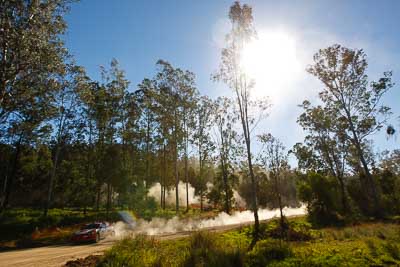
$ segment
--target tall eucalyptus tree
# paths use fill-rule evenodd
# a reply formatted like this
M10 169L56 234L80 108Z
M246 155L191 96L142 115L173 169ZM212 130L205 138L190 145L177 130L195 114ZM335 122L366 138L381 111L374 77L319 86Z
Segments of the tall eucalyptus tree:
M254 88L254 82L245 71L241 63L243 50L250 41L256 37L256 33L253 22L252 8L246 4L242 5L237 1L230 7L229 16L232 27L230 33L226 35L226 47L222 50L220 68L218 72L213 76L215 80L224 82L234 93L242 127L242 134L245 141L247 164L253 192L252 203L252 208L255 220L253 241L251 245L253 247L259 238L259 219L258 214L257 183L253 168L253 155L251 151L252 135L250 134L259 121L255 117L263 113L268 107L267 102L261 99L257 101L253 100L251 96L252 89Z
M329 113L338 114L335 124L344 124L342 133L354 148L355 156L358 160L361 172L359 176L363 190L367 197L371 200L372 205L370 212L378 217L381 214L379 189L371 173L371 167L368 161L368 138L383 127L390 113L390 108L381 103L382 96L393 86L391 78L392 72L384 72L382 77L376 82L368 83L368 77L366 73L368 64L366 55L362 49L350 49L336 44L327 48L319 50L314 56L314 63L308 68L308 72L317 78L322 82L323 87L319 95L325 109Z

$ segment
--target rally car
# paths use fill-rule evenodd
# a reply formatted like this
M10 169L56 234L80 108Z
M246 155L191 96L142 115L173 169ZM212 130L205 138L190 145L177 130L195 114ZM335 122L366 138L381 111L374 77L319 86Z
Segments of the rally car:
M113 226L112 226L106 222L96 222L88 224L87 224L80 229L79 231L75 232L71 238L72 243L73 242L98 242L108 236L113 236L115 233Z

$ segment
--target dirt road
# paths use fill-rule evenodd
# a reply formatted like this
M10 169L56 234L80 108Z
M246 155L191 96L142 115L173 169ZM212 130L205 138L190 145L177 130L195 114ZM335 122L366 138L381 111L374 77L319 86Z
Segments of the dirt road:
M70 260L85 257L92 254L99 254L108 248L115 242L106 240L96 244L52 246L28 249L24 249L7 252L0 252L0 266L18 266L22 267L26 266L44 266L42 267L51 266L60 266Z
M0 252L0 266L16 266L23 267L32 266L36 267L61 266L67 262L67 261L85 257L89 255L98 254L102 254L106 249L111 247L116 240L104 240L95 244L73 245L66 245L42 247L40 248L24 249L7 252ZM214 232L221 232L241 227L253 223L251 222L245 223L201 229ZM170 239L174 239L188 236L192 233L188 231L186 232L182 232L158 235L154 237L156 238L165 240Z

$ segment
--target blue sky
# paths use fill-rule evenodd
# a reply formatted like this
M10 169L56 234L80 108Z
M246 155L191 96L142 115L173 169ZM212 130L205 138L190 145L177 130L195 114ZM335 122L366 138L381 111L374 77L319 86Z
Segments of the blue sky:
M122 0L111 1L101 0L84 0L73 5L67 19L69 27L65 42L78 63L85 67L92 78L99 78L99 65L108 65L112 58L117 58L131 83L131 91L145 77L151 78L155 72L155 64L158 59L168 60L175 66L193 71L196 75L197 85L201 93L214 97L228 94L229 90L222 85L211 81L210 76L218 67L220 51L224 34L229 30L227 15L229 8L233 1L206 0L202 1ZM339 43L352 48L363 48L368 55L370 79L376 79L384 70L393 70L393 78L397 84L383 100L392 108L395 115L400 116L400 50L400 21L398 17L400 12L400 1L393 0L371 1L326 1L322 0L294 1L241 1L252 6L257 31L279 30L291 35L295 41L297 55L302 68L299 76L289 85L279 90L280 95L271 101L273 105L269 117L260 126L259 131L270 132L284 141L289 148L305 136L295 120L302 111L297 107L306 97L314 101L321 84L303 70L311 63L313 54L319 49L334 43ZM387 140L383 132L373 137L377 150L400 148L400 140L395 138ZM393 120L393 124L400 127L400 121Z

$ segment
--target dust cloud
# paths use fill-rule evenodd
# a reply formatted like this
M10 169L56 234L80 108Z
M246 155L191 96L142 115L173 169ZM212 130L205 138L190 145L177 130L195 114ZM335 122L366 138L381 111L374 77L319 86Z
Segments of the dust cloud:
M176 193L175 186L166 191L165 201L167 206L174 206L176 199ZM160 202L161 194L161 187L160 183L156 183L151 187L149 189L148 196L154 197L157 202ZM180 180L178 187L179 203L182 203L182 205L186 205L186 184ZM195 189L189 182L188 186L189 204L200 204L200 198L195 195ZM239 194L236 190L233 190L234 206L242 208L246 207L246 202ZM212 190L213 184L209 182L207 184L207 191Z
M254 215L252 211L248 210L236 211L231 214L221 212L213 218L202 219L198 218L188 218L182 219L177 216L170 219L156 217L149 221L133 218L130 213L124 211L120 212L123 222L119 222L114 225L115 237L120 238L128 235L133 236L140 234L152 235L171 234L179 232L185 232L237 224L249 223L254 221ZM267 220L279 216L279 209L272 210L268 209L258 209L259 220ZM293 216L306 214L306 208L304 204L298 208L293 208L285 207L283 211L285 216ZM161 187L158 182L149 189L148 196L154 197L158 201L160 201ZM195 189L189 183L188 188L190 204L200 204L200 199L195 194ZM233 193L236 208L242 208L246 207L246 202L235 189ZM178 187L179 193L179 199L180 203L186 203L186 183L180 182ZM175 188L171 188L166 194L166 205L175 205ZM208 190L212 189L213 184L209 183L207 185Z
M136 220L132 224L124 223L117 223L115 226L116 236L121 237L127 234L134 235L139 234L154 235L169 234L179 232L195 231L198 230L211 228L215 227L246 223L254 221L254 217L253 212L249 210L239 211L234 212L230 215L224 212L219 213L216 217L207 219L181 219L176 216L170 219L158 218L153 218L150 222L142 219ZM259 220L265 220L280 216L278 208L273 210L266 209L259 209ZM291 208L285 207L284 212L285 216L289 216L302 215L306 214L306 208L304 205L298 208Z

